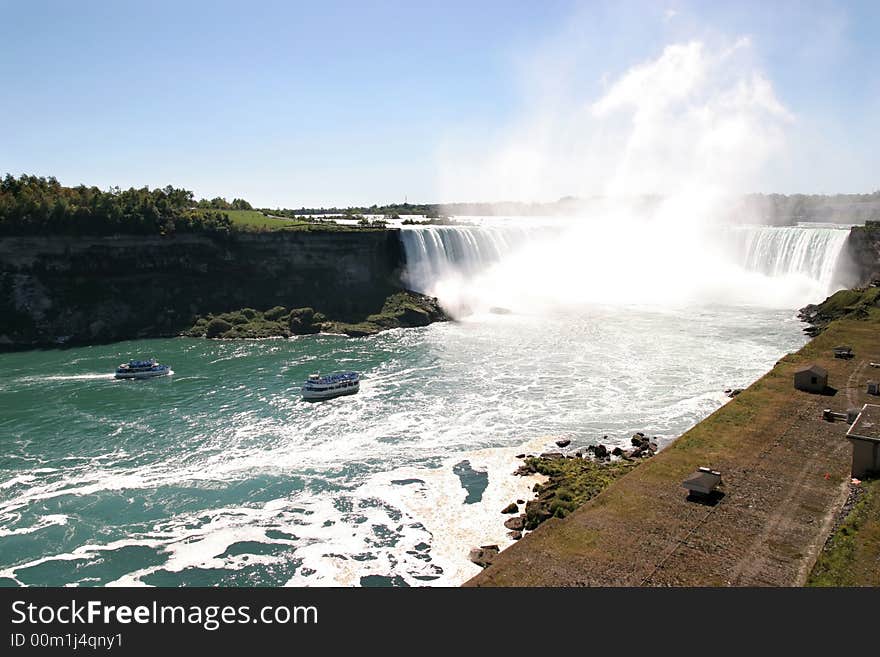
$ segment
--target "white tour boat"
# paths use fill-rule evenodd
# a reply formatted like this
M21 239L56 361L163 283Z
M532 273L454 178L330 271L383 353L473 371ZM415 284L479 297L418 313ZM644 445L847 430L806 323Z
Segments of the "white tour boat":
M172 371L169 366L160 364L154 359L148 360L132 360L127 363L123 363L116 369L115 376L116 379L143 379L171 375Z
M360 375L355 372L340 372L322 376L313 373L304 384L302 390L302 396L304 400L313 401L325 400L344 395L356 394L359 389Z

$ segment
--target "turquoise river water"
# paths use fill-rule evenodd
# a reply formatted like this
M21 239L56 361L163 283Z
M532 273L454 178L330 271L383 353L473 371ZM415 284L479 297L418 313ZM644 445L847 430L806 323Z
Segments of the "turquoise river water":
M0 583L8 585L456 585L479 571L466 557L471 546L489 543L509 544L499 510L514 498L527 496L534 481L512 476L518 452L548 449L560 436L572 439L571 450L596 442L625 445L637 429L668 441L724 403L723 388L745 386L766 371L780 356L805 342L792 310L711 306L660 308L592 306L552 314L474 314L461 321L355 339L323 335L298 338L224 342L182 338L0 354ZM314 405L300 400L300 385L311 372L354 369L365 376L360 394ZM171 366L175 375L158 380L116 381L111 372L124 359L154 356Z

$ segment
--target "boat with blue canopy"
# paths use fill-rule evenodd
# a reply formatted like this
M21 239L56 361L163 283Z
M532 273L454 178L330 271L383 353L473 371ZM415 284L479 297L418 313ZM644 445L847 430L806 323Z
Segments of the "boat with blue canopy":
M356 394L359 390L360 375L356 372L337 372L326 375L312 374L304 384L302 388L303 399L309 401L319 401L334 398L339 396Z
M115 375L115 379L143 379L171 375L172 371L168 365L160 364L155 358L148 360L132 360L127 363L120 364L116 370Z

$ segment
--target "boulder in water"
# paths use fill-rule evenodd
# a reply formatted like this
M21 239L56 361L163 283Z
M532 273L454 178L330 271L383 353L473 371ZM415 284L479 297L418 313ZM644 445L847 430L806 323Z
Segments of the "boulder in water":
M484 568L489 566L500 551L499 547L496 545L488 545L472 549L469 554L469 559L474 563Z

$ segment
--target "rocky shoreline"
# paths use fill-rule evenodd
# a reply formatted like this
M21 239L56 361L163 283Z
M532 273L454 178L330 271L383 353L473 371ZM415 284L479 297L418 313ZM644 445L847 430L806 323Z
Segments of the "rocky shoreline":
M311 307L291 308L276 306L261 312L249 307L231 312L198 316L192 327L182 332L181 336L226 340L230 339L284 337L322 333L344 334L350 337L364 337L395 328L409 328L426 326L434 322L450 320L436 298L405 290L388 296L378 313L370 314L358 322L346 322L333 319Z
M538 455L522 454L516 456L524 462L513 474L519 476L544 475L548 480L533 487L534 498L530 500L516 499L501 510L501 514L512 516L503 521L508 537L516 541L551 518L563 518L586 502L602 492L608 485L634 468L643 460L652 457L659 449L656 437L648 437L644 432L636 432L630 439L631 449L609 448L603 443L592 444L570 453L560 451L544 452ZM469 560L485 569L501 551L498 545L484 545L470 550ZM571 441L567 439L556 440L556 446L561 449L570 448Z

